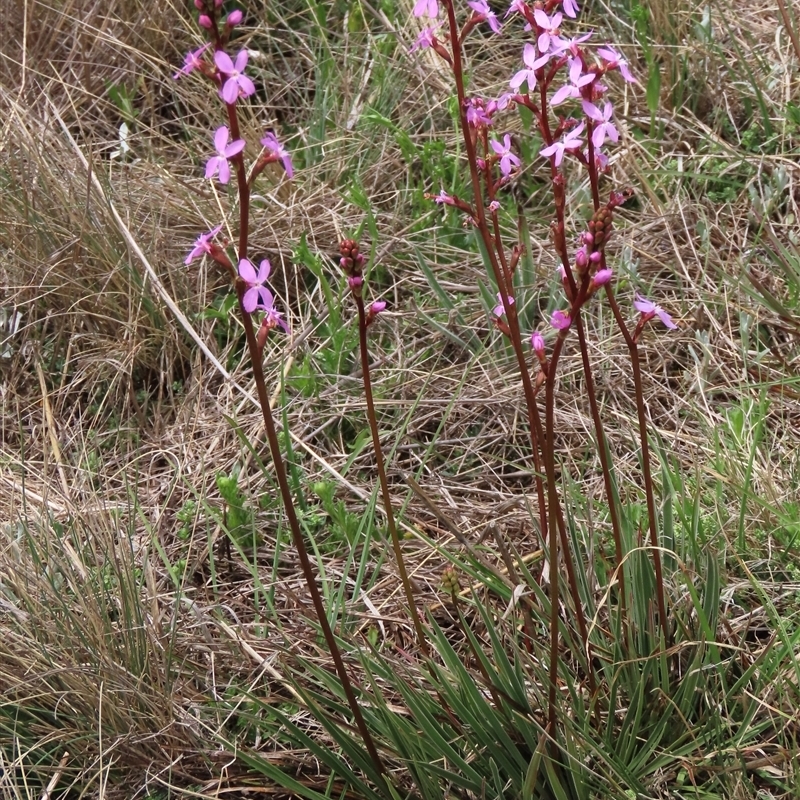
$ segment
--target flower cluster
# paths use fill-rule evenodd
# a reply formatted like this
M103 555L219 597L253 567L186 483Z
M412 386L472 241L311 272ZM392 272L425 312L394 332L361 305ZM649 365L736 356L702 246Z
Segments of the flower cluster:
M223 185L230 183L232 163L236 168L240 202L243 194L249 194L251 184L268 164L279 162L290 180L294 173L291 157L273 132L268 130L261 140L262 150L246 175L244 153L247 143L239 134L237 104L255 94L257 88L246 72L249 56L247 49L241 49L233 57L227 50L234 28L243 21L243 11L236 9L223 18L222 0L193 0L199 13L198 24L207 33L209 41L186 55L183 67L174 74L176 81L197 71L213 83L225 107L228 123L217 128L213 135L214 153L206 162L205 179L216 179ZM276 309L272 293L265 285L270 272L270 261L262 260L258 271L246 257L239 258L238 269L234 269L224 249L213 242L222 225L200 236L184 262L188 265L196 258L207 255L227 269L238 282L243 309L249 313L264 312L258 335L259 343L262 347L268 331L277 326L289 330Z
M570 308L554 310L548 322L561 338L569 331L579 309L601 288L609 286L614 274L605 264L604 246L610 236L614 209L627 199L629 194L612 192L608 204L601 206L597 194L598 176L609 172L609 156L605 148L620 141L613 103L607 99L611 74L617 72L624 83L637 83L624 57L610 46L593 48L591 31L568 37L561 29L566 17L574 21L580 9L575 0L546 0L534 3L523 0L512 0L503 19L521 17L532 40L524 45L521 56L522 65L508 81L509 90L495 98L465 97L463 117L475 150L475 161L488 196L481 206L496 215L498 189L513 178L522 166L510 132L489 133L498 128L499 114L518 105L529 109L544 142L538 154L549 162L556 205L561 210L554 224L553 240L563 264L559 277ZM474 26L484 23L496 34L501 33L503 24L485 0L467 0L471 15L458 33L441 34L441 4L436 0L417 0L413 8L414 16L429 19L429 25L421 33L411 50L431 48L452 66L457 52L466 36ZM567 165L572 159L589 172L597 211L570 259L565 236L563 208ZM662 308L638 296L634 306L641 314L636 336L645 322L656 317L671 329L677 326ZM425 195L438 203L458 207L477 225L477 209L442 190L438 195ZM506 333L509 327L502 319L506 311L498 293L498 304L494 309L495 325ZM532 348L541 362L544 358L544 339L538 331L532 337Z
M364 282L363 273L366 262L364 255L360 251L359 243L352 239L345 239L340 244L340 266L347 280L348 287L360 305L362 302ZM382 311L386 310L386 301L374 301L366 311L365 323L368 327Z

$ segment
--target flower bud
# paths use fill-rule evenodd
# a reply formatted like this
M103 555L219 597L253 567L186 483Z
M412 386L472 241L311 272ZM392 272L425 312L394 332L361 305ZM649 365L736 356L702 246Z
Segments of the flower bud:
M198 23L200 27L210 30L213 26L212 20L209 16L205 14L201 14L198 19Z
M362 277L357 275L352 275L347 278L347 282L349 287L354 293L362 287L364 282Z
M204 9L204 0L194 0L194 4L197 9L201 11Z
M226 23L229 27L233 27L241 23L243 18L243 14L241 10L236 9L229 14L227 18Z
M371 304L369 311L371 315L375 316L384 311L386 308L387 303L384 301L376 301Z
M599 270L593 277L592 282L593 288L598 288L606 284L611 280L613 273L611 269L605 268Z
M542 358L545 348L545 342L541 333L537 330L531 334L531 344L532 348L538 357Z
M575 263L576 267L579 272L583 272L586 268L588 264L589 258L587 251L586 246L582 246L576 253L575 258Z
M223 5L223 4L225 0L214 0L214 4L215 8L218 8Z

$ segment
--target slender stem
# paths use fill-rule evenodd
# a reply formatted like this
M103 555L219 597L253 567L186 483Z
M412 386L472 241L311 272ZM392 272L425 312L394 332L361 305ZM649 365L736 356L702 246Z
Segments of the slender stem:
M358 312L360 350L364 390L367 406L367 414L369 422L387 522L398 569L420 648L424 656L429 656L429 650L405 564L392 506L374 403L369 362L366 312L362 296L355 296Z
M585 332L580 315L576 318L576 326L579 339L585 380L593 422L598 438L598 450L604 481L605 490L608 501L616 554L619 588L621 618L624 626L626 615L627 598L624 574L623 549L618 508L615 499L611 474L611 467L608 458L604 428L598 406L589 358Z
M243 300L246 289L244 282L239 278L235 284L258 397L261 408L271 455L294 545L297 552L304 578L325 640L357 727L379 776L385 780L385 770L374 741L361 712L352 684L330 624L303 538L293 499L270 405L263 369L261 352L258 345L250 314L244 308ZM239 250L238 255L240 260L247 257L247 241L249 226L249 192L243 155L239 154L235 159L240 209ZM235 104L226 104L233 139L239 138L238 118Z
M657 597L659 618L664 631L665 643L669 648L671 639L666 612L666 603L660 547L658 539L653 483L650 465L650 455L647 431L647 424L641 374L641 368L637 342L630 334L623 318L611 287L606 284L606 294L612 311L628 347L631 360L638 418L643 474L648 514L648 521L657 587Z

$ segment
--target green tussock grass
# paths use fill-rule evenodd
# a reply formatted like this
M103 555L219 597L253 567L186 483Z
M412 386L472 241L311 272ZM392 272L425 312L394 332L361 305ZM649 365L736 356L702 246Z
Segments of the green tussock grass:
M251 143L272 127L292 151L298 175L288 183L276 165L259 178L252 206L251 258L272 260L275 293L293 332L269 339L263 356L292 486L329 615L366 702L365 715L403 798L798 798L800 451L800 265L796 161L800 144L799 54L774 4L587 3L581 21L624 50L641 84L614 87L622 134L606 185L635 187L637 200L619 212L608 251L620 297L629 304L636 289L658 301L681 323L674 335L647 328L641 352L675 647L668 659L652 656L646 603L632 609L631 658L605 634L614 629L609 515L577 347L566 348L557 391L556 443L570 539L587 557L578 576L606 695L588 698L585 655L571 638L572 612L565 606L559 711L566 735L560 762L546 746L548 596L540 589L521 599L514 587L537 585L543 564L525 414L514 355L491 322L496 290L473 236L457 212L426 201L425 192L468 193L450 75L429 51L408 55L420 29L408 1L254 0L237 35L249 50L257 95L242 107L242 135ZM371 774L315 623L284 519L244 343L226 279L209 263L182 264L197 234L223 221L225 238L238 226L234 191L201 178L221 116L218 101L197 75L171 80L186 51L200 44L190 4L112 0L103 4L0 1L0 485L0 796L4 798L169 797L388 797ZM653 589L649 561L637 550L646 520L628 353L608 308L595 302L584 322L630 550L625 573L640 597ZM376 404L410 574L432 633L432 661L420 661L387 537L367 426L354 313L336 266L339 238L357 233L370 257L369 292L390 306L369 332ZM549 236L549 189L523 115L505 117L527 165L511 191L525 218L530 248L516 275L517 300L526 330L542 328L561 298ZM473 36L467 50L475 93L496 94L517 68L524 36L519 28L507 37ZM569 237L585 227L589 186L571 183ZM530 651L517 643L521 603L531 601L536 638ZM459 575L458 603L441 586L447 566ZM517 237L516 213L501 220L509 243ZM786 5L792 34L800 34L796 10Z

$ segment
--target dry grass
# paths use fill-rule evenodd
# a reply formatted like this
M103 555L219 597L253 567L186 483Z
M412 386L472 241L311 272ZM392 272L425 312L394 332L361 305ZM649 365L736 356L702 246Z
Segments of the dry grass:
M292 699L284 674L292 652L322 658L305 617L309 608L293 552L276 543L283 533L261 437L260 417L234 323L201 316L225 290L211 265L182 267L195 234L217 223L233 203L202 180L199 166L218 115L206 87L193 77L176 84L170 77L195 35L184 7L120 0L104 3L0 0L4 34L0 60L0 308L21 313L21 327L0 346L0 732L15 734L15 745L0 745L0 790L5 798L36 796L51 777L90 796L144 797L157 786L191 787L202 796L236 796L245 768L219 749L216 734L232 731L231 715L217 702L255 685L281 703ZM408 165L392 131L364 116L375 108L420 142L439 137L455 143L446 109L451 81L437 65L406 58L416 23L384 17L366 30L332 14L327 40L320 36L304 3L253 8L245 30L262 87L243 124L246 139L273 125L294 135L293 148L306 165L290 185L273 172L262 180L252 236L257 257L270 256L293 333L270 341L266 362L279 406L281 370L288 374L286 413L304 486L331 479L353 513L360 516L376 482L369 448L354 452L356 436L365 426L364 403L351 349L333 371L325 300L311 272L293 263L292 250L303 235L333 283L336 242L373 216L382 272L375 284L391 305L371 341L383 431L392 449L392 487L409 529L420 534L406 543L413 576L426 604L437 604L443 548L461 547L402 476L412 473L442 511L474 543L502 535L524 554L538 549L519 379L476 290L486 276L478 257L432 209L421 231L408 216L416 165ZM654 4L666 74L686 69L694 81L694 106L670 110L668 85L654 133L641 90L625 90L625 136L613 160L612 182L637 187L640 204L624 212L613 248L623 298L642 288L681 319L675 336L649 330L644 345L647 407L658 438L701 496L715 527L714 547L727 553L736 537L742 485L759 500L747 506L744 530L765 558L776 545L766 534L796 500L800 388L797 384L799 320L754 299L747 273L780 298L798 288L776 271L749 212L752 199L785 175L780 203L765 197L762 212L776 241L791 245L798 218L797 130L783 124L785 103L800 98L797 60L766 4L729 17L706 47L693 40L694 9ZM326 541L324 524L317 534L331 594L343 588L343 617L357 637L376 627L382 645L412 646L395 568L376 543L365 556L364 595L350 595L357 563L341 541ZM587 320L601 405L621 484L634 496L640 469L631 448L633 406L624 345L606 308ZM562 367L557 417L564 472L590 503L575 512L587 515L604 497L577 353L572 351ZM224 555L215 475L241 469L240 486L257 514L263 538L255 553ZM540 187L527 183L536 283L530 303L546 311L554 272ZM743 34L754 64L772 64L754 79L777 133L771 155L741 145L757 94L732 43ZM486 85L500 85L518 59L518 43L479 39L471 54ZM131 160L111 159L123 117L106 92L109 82L136 90ZM727 436L728 414L763 394L770 400L761 433L748 424L740 441ZM712 160L735 187L732 203L712 203L699 176ZM419 247L443 286L457 298L457 313L444 314L414 255ZM112 203L164 287L159 295L110 209ZM273 746L276 761L313 776L308 757ZM316 378L310 397L290 377L304 360ZM57 120L60 116L104 189L101 196ZM352 202L354 178L370 202L369 214ZM177 518L190 499L199 507L189 524ZM164 293L184 312L183 324L166 308ZM192 338L204 341L217 363L200 353ZM398 32L397 44L386 43L383 24Z

